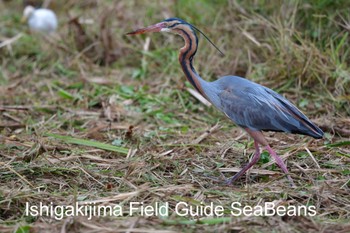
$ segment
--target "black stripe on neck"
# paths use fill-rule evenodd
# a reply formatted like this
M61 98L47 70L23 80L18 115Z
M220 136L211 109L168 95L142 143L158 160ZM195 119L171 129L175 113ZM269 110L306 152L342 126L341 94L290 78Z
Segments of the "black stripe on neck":
M195 56L197 49L198 44L198 40L197 36L193 33L194 36L196 40L195 42L196 44L195 45L196 47L194 52L190 55L189 60L189 67L187 66L186 57L190 51L191 51L193 42L190 36L185 30L181 29L180 29L185 36L186 36L189 43L188 49L185 52L181 53L181 65L187 78L190 82L192 86L194 86L197 91L202 94L202 92L198 86L196 84L191 74L191 70L196 77L198 75L192 64L193 58ZM185 39L185 43L187 42Z

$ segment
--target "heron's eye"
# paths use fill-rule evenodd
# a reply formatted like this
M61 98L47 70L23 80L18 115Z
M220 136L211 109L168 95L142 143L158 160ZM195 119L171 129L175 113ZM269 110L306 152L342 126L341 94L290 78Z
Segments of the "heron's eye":
M173 28L180 24L181 23L175 23L173 24L168 26L168 28Z

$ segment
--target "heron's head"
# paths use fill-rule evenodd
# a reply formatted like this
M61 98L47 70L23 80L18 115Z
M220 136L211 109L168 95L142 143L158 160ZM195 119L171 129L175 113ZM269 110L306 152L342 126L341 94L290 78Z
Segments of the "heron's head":
M193 31L193 26L183 20L176 18L168 18L170 19L166 19L156 24L149 26L148 27L139 29L129 33L127 33L127 35L131 35L142 34L149 32L170 32L177 33L177 30L182 29L189 29Z
M23 13L23 15L21 21L24 22L29 18L34 11L36 9L32 6L29 5L25 7Z
M204 33L194 26L181 19L177 18L168 18L156 24L127 33L126 35L132 35L143 34L149 32L171 32L183 36L189 32L193 34L197 40L196 32L194 31L197 31L203 35L222 55L224 55L220 50Z

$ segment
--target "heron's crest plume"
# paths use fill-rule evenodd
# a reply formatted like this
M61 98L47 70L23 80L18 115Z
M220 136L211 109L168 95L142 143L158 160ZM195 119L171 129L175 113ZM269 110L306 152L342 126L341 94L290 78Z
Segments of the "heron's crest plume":
M175 21L179 21L182 23L180 24L185 24L189 25L189 26L197 31L204 36L204 38L219 52L222 56L226 56L225 55L211 40L199 29L193 25L181 19L177 18L169 18L163 21L168 22Z

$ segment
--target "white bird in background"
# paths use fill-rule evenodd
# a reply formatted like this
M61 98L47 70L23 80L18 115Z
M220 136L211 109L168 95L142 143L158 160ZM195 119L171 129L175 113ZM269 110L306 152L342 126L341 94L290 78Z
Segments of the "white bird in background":
M55 14L52 10L42 8L38 9L36 9L32 6L26 6L23 12L23 16L22 20L28 22L29 27L31 31L46 33L52 33L57 29L58 23L57 18Z

